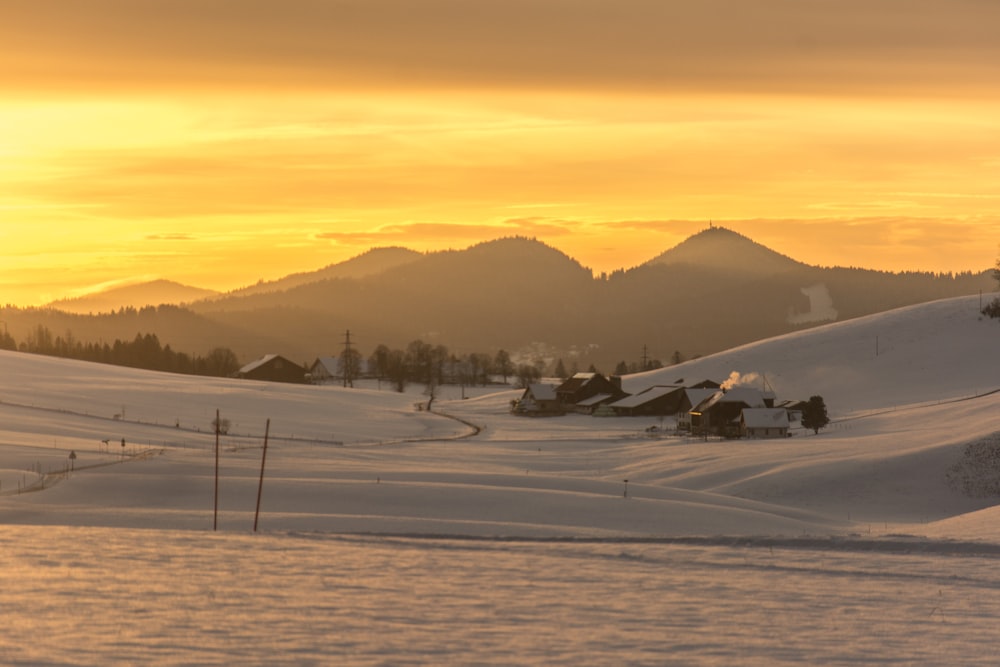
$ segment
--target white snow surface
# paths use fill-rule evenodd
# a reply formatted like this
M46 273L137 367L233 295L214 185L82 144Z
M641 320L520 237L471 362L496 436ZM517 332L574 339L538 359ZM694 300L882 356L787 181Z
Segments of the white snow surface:
M0 600L12 621L0 633L0 662L7 664L933 664L993 664L992 636L1000 613L1000 516L995 497L970 497L948 483L947 472L960 461L966 446L1000 433L1000 324L978 315L978 296L946 300L807 330L626 379L626 389L756 374L781 400L823 395L834 423L817 434L793 427L793 437L778 440L706 441L671 435L656 418L517 417L507 411L517 389L481 388L465 400L451 387L426 412L420 387L403 394L377 389L301 386L171 375L0 351L0 536L3 562ZM220 440L217 516L213 421L217 409L232 426ZM266 421L270 420L265 477L259 484ZM251 533L260 488L259 532Z

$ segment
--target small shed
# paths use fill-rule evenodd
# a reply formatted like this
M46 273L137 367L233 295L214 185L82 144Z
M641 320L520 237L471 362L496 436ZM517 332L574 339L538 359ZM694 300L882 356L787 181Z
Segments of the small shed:
M782 408L747 408L742 410L740 421L740 432L742 437L749 438L783 438L788 436L789 428L788 410Z
M799 400L785 400L775 405L775 407L780 407L787 410L789 422L792 423L801 421L802 412L807 404L807 401Z

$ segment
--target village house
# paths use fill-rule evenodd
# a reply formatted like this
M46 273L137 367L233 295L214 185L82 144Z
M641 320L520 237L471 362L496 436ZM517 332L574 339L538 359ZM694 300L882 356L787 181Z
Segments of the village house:
M295 383L306 383L306 369L299 365L277 354L269 354L244 366L237 371L237 377L244 379L278 382Z
M785 408L778 407L776 408L747 408L742 410L740 418L740 436L746 438L783 438L789 435L789 414Z
M531 416L553 416L563 414L563 410L558 398L555 385L538 383L528 385L520 399L513 402L512 411L516 414Z
M341 381L343 377L340 366L340 358L331 356L317 357L309 369L310 381L316 384L327 384ZM353 379L369 377L370 373L368 360L364 359L359 359L355 361L357 365Z
M309 372L312 382L322 384L332 382L339 377L338 371L339 361L336 357L327 356L325 357L318 357L311 366Z

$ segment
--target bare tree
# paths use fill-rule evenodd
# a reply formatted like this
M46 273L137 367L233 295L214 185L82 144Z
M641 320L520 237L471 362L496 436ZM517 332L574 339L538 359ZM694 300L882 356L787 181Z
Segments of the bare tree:
M504 384L507 384L509 376L513 374L516 370L509 354L506 350L500 349L496 354L494 360L494 371L498 374L502 376Z

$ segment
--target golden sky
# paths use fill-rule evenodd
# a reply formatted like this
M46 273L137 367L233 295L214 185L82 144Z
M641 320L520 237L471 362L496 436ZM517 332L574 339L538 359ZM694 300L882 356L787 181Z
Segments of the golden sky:
M635 266L715 222L804 262L895 270L977 271L992 267L1000 251L1000 7L994 0L315 0L0 0L0 302L33 305L119 283L163 278L224 290L342 261L375 246L400 245L419 250L457 248L512 234L535 236L598 271Z

